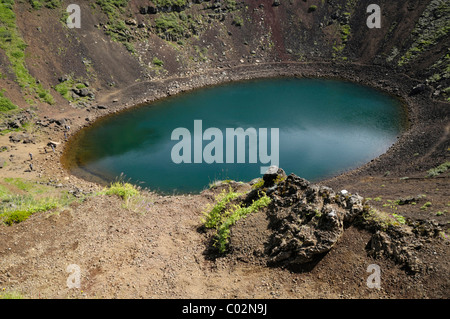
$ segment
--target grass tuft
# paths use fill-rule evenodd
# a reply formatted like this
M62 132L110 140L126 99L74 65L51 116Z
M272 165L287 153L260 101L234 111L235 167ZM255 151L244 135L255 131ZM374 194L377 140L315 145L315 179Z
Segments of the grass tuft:
M140 192L137 187L129 183L119 181L112 183L109 187L102 191L102 194L107 195L114 195L118 196L124 200L127 201L132 197L136 196L140 194Z

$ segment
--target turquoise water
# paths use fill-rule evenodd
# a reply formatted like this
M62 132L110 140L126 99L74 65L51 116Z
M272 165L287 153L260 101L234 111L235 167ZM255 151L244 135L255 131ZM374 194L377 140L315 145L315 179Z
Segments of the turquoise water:
M249 149L250 139L246 140L246 155L244 163L237 163L237 139L234 148L234 164L226 160L228 155L231 160L231 147L227 153L226 128L255 129L258 141L266 141L268 149L267 155L274 153L276 138L272 146L271 138L276 136L274 129L278 129L279 160L277 164L289 173L314 181L329 177L359 166L384 153L395 141L404 128L405 116L400 103L394 98L367 87L342 81L315 79L282 78L240 82L201 89L175 96L105 118L78 133L71 143L68 155L71 173L96 181L112 181L123 172L125 179L156 191L171 193L199 192L214 181L228 179L248 181L261 176L261 167L270 166L258 154L257 163L250 163ZM218 142L209 154L222 158L224 163L206 163L202 151L213 141ZM175 163L172 155L173 149L185 145L182 151L173 153L188 158L188 140L191 144L190 163ZM191 139L172 139L172 132L178 128L182 128L191 135ZM203 135L208 128L216 128L212 132L223 133L222 148L220 150L220 135L215 134L209 141ZM194 129L194 120L201 121L202 129L200 136ZM268 137L263 139L260 134L262 127L267 129ZM202 144L195 144L200 153L194 154L194 139Z

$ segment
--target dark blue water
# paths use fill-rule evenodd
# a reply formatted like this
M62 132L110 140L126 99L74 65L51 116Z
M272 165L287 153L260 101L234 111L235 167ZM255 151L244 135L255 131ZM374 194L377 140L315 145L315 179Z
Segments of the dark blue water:
M226 137L226 129L255 129L258 143L262 140L259 129L266 128L269 134L265 140L270 154L273 149L271 141L273 129L278 129L279 160L277 164L285 170L287 174L292 173L313 181L332 176L363 164L383 153L391 146L402 131L405 115L400 103L395 99L376 90L351 83L332 80L284 78L241 82L197 90L179 95L108 117L81 131L70 144L70 151L66 157L71 162L70 169L75 174L96 181L112 181L123 172L127 180L160 192L199 192L215 180L229 179L247 181L261 176L261 168L272 164L262 162L257 149L257 163L250 163L249 151L250 137L246 141L245 163L237 163L237 139L234 148L234 164L226 161L227 154L226 145L231 142ZM178 128L185 128L181 131L190 133L191 152L190 163L175 163L172 154L174 147L185 145L178 154L187 158L188 139L172 140L172 132ZM202 151L214 140L216 144L205 153L218 158L220 132L222 132L222 163L206 164ZM194 139L201 142L199 158L203 163L195 163ZM210 140L201 140L207 128L215 128ZM195 132L194 120L201 120L202 128L200 135Z

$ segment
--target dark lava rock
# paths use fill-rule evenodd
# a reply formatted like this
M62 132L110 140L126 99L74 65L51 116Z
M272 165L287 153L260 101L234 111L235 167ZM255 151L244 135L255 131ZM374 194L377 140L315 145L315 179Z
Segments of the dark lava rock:
M399 221L393 217L377 210L367 204L362 197L344 190L337 192L328 187L314 184L293 174L286 176L283 170L274 166L269 168L263 178L264 184L258 179L251 182L251 190L240 198L238 204L247 206L265 194L271 198L270 204L261 212L249 216L237 222L231 230L231 250L237 259L247 262L255 262L262 265L286 267L294 271L310 269L318 262L333 248L342 236L346 228L353 225L373 233L366 247L367 254L375 258L386 257L401 265L408 272L417 273L427 269L417 253L429 239L441 236L443 227L434 221ZM410 197L400 200L403 205L414 202L416 198Z
M65 82L69 80L69 76L68 75L64 75L60 77L59 76L58 81L62 83L63 82Z
M147 11L148 14L157 14L158 12L158 8L152 6L148 6Z
M410 92L409 95L411 96L415 95L420 94L428 90L428 87L424 84L418 84L418 85L413 87Z
M15 119L10 121L9 121L7 125L8 128L11 129L17 129L21 127L22 125L20 121L21 120Z
M33 143L34 145L35 141L35 137L29 134L25 133L12 133L9 138L12 143L16 143L23 142L24 144Z
M266 172L263 177L264 183L264 187L272 187L277 179L285 179L286 175L283 169L279 168L276 166L270 166L268 170Z
M415 255L415 251L421 248L422 244L420 240L405 228L396 228L392 227L385 231L378 231L373 235L366 248L367 248L369 255L375 258L386 257L393 259L398 264L403 265L406 270L416 274L424 270L424 266L421 260Z
M276 188L270 195L272 201L268 209L268 216L270 220L270 228L274 231L267 245L270 264L278 264L294 266L311 262L330 251L344 232L344 226L352 222L355 217L363 212L362 197L346 193L337 195L331 188L311 184L306 180L292 174L278 184Z

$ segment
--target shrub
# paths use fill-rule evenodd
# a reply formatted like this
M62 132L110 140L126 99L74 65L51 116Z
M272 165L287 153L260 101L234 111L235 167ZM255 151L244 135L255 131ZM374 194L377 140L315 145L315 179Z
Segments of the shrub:
M233 206L234 210L227 212L228 217L224 221L217 229L217 237L215 242L215 246L219 249L219 252L224 253L226 250L229 242L230 228L233 225L239 220L246 217L250 214L259 210L269 204L271 200L265 193L262 197L255 201L248 207L242 207L238 205Z
M266 194L262 192L262 196L257 200L252 202L251 206L243 207L239 204L231 204L232 201L242 195L242 193L237 193L232 191L231 186L228 192L224 191L216 197L217 202L208 212L204 212L205 218L202 220L206 228L215 228L216 230L214 245L219 251L221 253L226 252L229 243L230 227L235 224L239 220L244 218L250 214L259 210L269 204L271 200Z
M241 193L232 192L230 187L228 193L224 190L218 195L216 197L216 203L209 212L204 212L205 219L201 219L206 228L214 228L218 226L221 222L222 214L226 206L229 202L242 195Z

